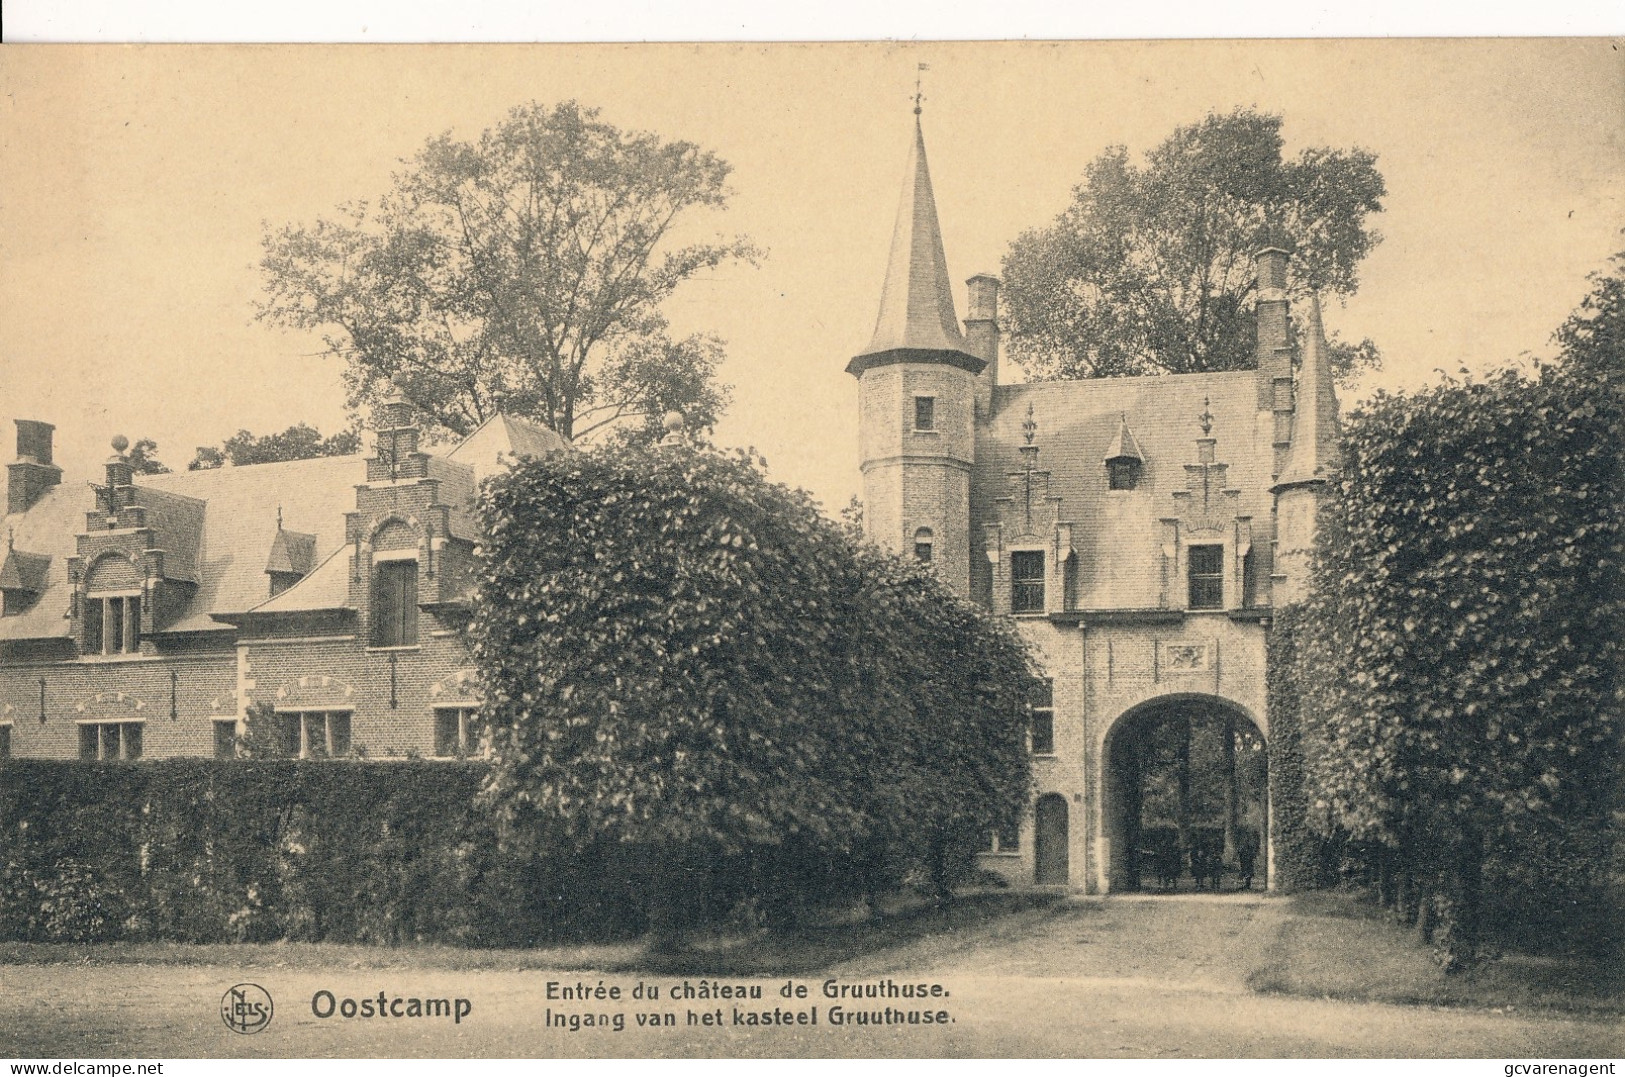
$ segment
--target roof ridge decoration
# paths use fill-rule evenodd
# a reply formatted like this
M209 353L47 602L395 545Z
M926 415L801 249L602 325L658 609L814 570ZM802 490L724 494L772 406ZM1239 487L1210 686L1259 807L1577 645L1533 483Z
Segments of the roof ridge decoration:
M1338 407L1318 295L1311 293L1305 320L1303 361L1298 373L1297 411L1294 416L1290 443L1285 464L1274 488L1326 482L1336 468L1338 457Z
M854 374L885 361L889 353L904 353L891 361L946 362L980 373L986 362L975 356L961 331L954 305L920 121L917 115L874 333L868 344L846 368Z

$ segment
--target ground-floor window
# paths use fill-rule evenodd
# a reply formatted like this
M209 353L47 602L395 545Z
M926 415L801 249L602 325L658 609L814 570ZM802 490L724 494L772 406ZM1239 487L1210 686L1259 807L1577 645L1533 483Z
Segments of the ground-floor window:
M1041 755L1053 754L1055 750L1054 731L1053 679L1044 679L1039 687L1035 689L1029 704L1031 753Z
M142 753L142 722L91 722L79 724L79 756L82 760L105 761L139 759Z
M231 759L237 756L238 733L237 720L233 719L214 719L214 758L219 759Z
M479 754L481 749L476 707L447 707L434 710L434 756L444 758L462 758Z
M351 713L347 711L278 712L279 731L283 753L292 758L330 758L348 755L351 745Z

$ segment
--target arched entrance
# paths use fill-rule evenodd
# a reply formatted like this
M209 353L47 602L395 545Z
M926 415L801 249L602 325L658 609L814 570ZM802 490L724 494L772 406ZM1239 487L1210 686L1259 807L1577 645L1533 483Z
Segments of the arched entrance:
M1069 882L1068 839L1068 803L1062 795L1051 793L1038 799L1035 810L1035 884L1064 884Z
M1103 822L1108 846L1107 887L1108 891L1263 888L1268 845L1267 754L1264 734L1240 707L1216 697L1192 695L1161 698L1128 711L1116 722L1107 737L1103 757Z

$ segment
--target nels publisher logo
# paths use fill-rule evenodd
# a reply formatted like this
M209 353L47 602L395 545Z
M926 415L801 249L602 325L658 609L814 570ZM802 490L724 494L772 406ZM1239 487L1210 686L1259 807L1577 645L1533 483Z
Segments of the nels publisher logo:
M221 999L221 1015L226 1026L234 1032L246 1035L260 1032L268 1026L273 1016L273 1005L271 997L265 989L251 982L232 986Z

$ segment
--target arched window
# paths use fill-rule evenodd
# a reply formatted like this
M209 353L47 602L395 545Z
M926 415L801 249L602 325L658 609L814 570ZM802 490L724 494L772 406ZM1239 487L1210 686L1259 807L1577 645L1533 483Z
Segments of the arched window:
M921 527L914 534L914 552L916 559L922 562L931 562L933 558L934 533L931 528Z

